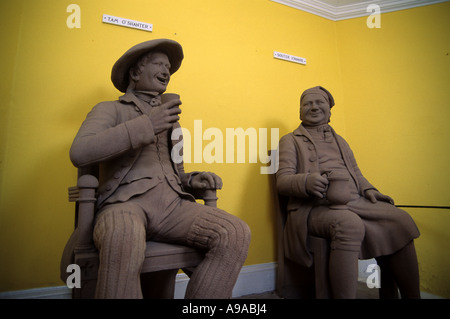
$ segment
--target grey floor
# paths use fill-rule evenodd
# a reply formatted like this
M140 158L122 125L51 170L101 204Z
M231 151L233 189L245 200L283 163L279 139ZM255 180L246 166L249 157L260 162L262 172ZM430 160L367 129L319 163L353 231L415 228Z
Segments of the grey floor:
M378 289L374 288L372 289L368 288L366 284L362 282L358 282L357 299L378 299ZM266 293L255 294L243 296L236 298L237 299L280 299L280 297L275 293L277 292L264 292Z

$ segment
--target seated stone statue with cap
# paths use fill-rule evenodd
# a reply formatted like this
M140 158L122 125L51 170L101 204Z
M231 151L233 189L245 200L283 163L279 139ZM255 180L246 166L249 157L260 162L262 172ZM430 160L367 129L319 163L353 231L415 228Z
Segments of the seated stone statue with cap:
M332 108L335 104L334 99L330 92L321 86L317 86L304 91L300 99L300 114L301 124L297 129L281 138L279 146L279 169L276 174L278 192L289 197L287 218L284 237L285 253L288 258L303 266L310 267L313 262L307 239L309 235L325 238L330 242L329 271L332 298L355 298L357 289L358 265L358 258L365 259L375 258L381 269L382 298L395 298L399 287L402 298L420 298L418 264L413 240L419 236L419 232L410 215L395 206L393 201L390 197L379 192L362 174L348 144L329 124Z
M99 165L99 183L96 218L93 235L95 244L99 251L100 261L96 293L96 298L142 298L140 283L140 272L144 257L147 240L180 244L205 250L205 257L192 274L186 292L185 298L230 298L240 270L246 258L250 240L250 230L246 223L237 217L217 208L199 204L185 189L222 188L222 179L211 172L185 172L182 163L171 158L171 150L175 143L171 139L171 131L179 127L180 99L161 100L161 96L165 92L171 76L178 70L184 57L181 45L176 40L158 39L137 44L124 53L113 66L111 78L116 88L125 94L115 101L100 102L90 111L78 132L70 150L70 158L76 167Z

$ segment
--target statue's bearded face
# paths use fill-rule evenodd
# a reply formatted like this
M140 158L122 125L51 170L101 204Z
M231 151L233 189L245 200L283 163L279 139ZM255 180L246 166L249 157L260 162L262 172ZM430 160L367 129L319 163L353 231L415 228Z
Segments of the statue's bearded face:
M330 106L327 100L320 94L311 93L304 96L301 103L300 108L300 118L304 125L312 126L316 126L328 123L331 115Z
M163 53L159 52L152 52L144 58L138 66L138 69L130 70L130 75L132 79L135 83L135 90L142 91L149 91L161 93L165 92L168 84L170 80L170 72L169 72L171 64L167 55Z

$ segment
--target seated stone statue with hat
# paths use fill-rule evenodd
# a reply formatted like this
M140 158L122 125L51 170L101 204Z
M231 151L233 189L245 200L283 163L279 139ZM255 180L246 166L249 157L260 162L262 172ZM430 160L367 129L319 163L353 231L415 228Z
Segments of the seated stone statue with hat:
M175 243L198 248L205 251L205 257L192 274L186 293L186 298L230 298L239 273L246 258L251 236L248 225L237 217L217 208L199 204L185 189L222 188L222 180L215 174L208 172L184 172L183 163L172 161L171 152L174 145L170 135L173 129L179 128L180 101L178 97L166 101L163 96L172 75L178 70L184 57L181 45L175 41L166 39L155 39L135 45L123 54L113 66L111 77L113 83L118 90L124 93L118 100L99 103L90 111L78 132L70 150L70 158L76 167L98 165L100 170L96 220L94 228L94 242L99 251L100 261L96 293L96 298L141 298L140 276L147 240Z

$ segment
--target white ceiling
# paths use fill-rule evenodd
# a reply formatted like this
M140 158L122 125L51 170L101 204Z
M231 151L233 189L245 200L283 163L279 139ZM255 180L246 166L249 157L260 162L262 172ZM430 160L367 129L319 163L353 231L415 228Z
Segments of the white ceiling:
M367 7L371 4L377 4L380 8L380 12L383 13L401 10L449 1L450 0L271 0L297 9L315 14L328 19L335 21L370 15L375 12Z
M364 2L366 2L369 0L325 0L321 1L319 0L317 1L312 1L315 2L319 2L326 3L333 6L340 6L347 5Z

